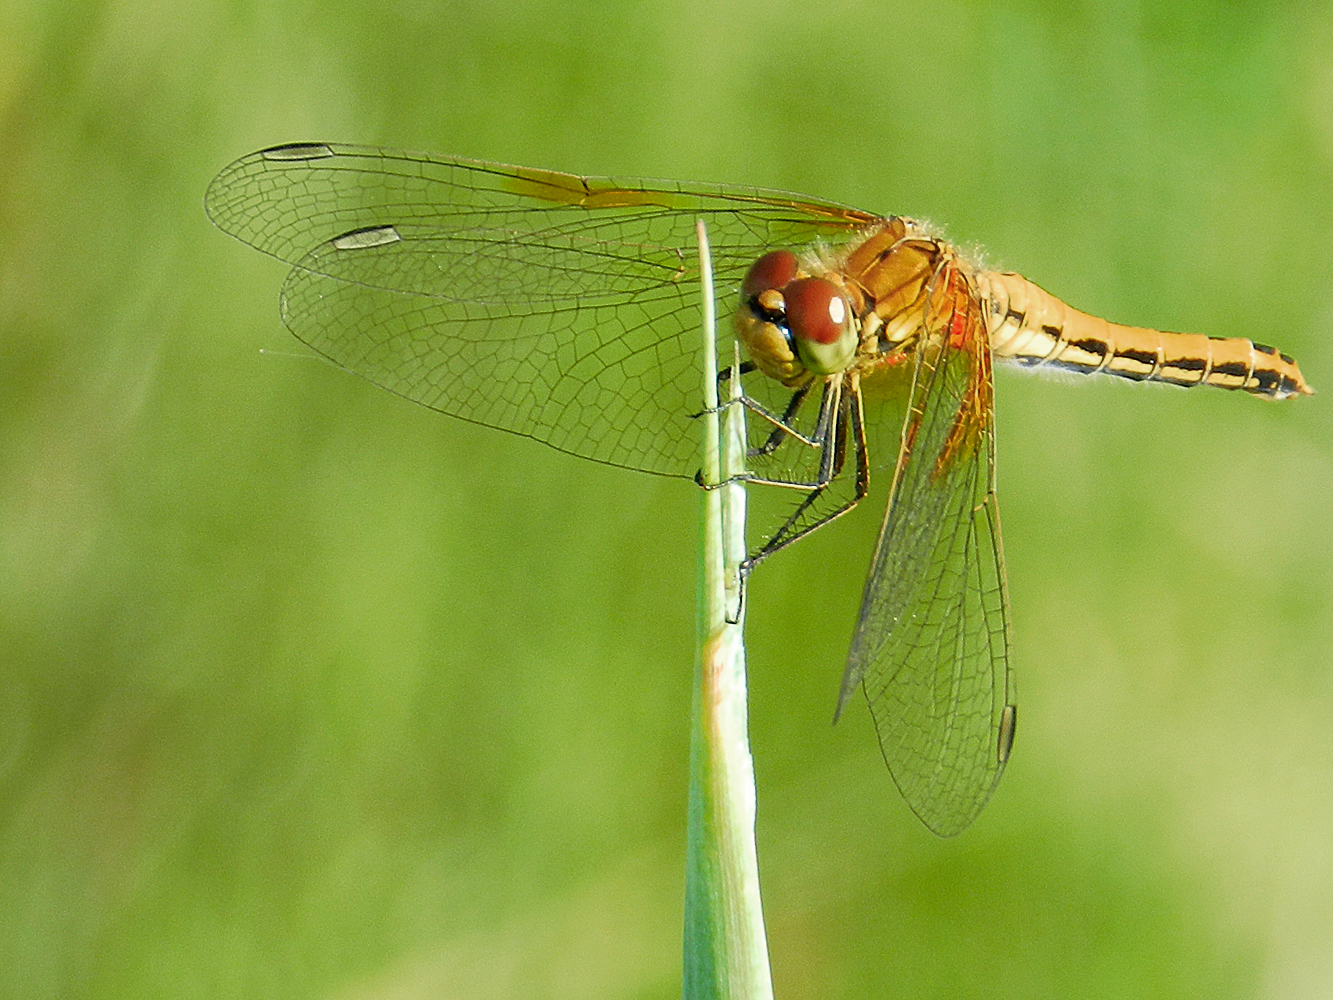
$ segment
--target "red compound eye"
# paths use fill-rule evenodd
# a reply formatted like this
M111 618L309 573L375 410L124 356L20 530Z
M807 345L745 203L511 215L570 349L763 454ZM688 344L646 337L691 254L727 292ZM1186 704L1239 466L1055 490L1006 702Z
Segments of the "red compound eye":
M839 287L824 278L807 278L792 282L783 289L787 322L798 356L807 369L819 375L831 375L845 370L854 360L858 345L858 338L850 307Z
M796 277L797 269L797 260L792 252L784 250L776 250L761 256L750 268L742 284L742 296L744 301L751 301L767 290L781 290Z
M845 332L848 326L849 312L846 301L838 287L828 280L820 278L808 278L793 282L783 290L789 329L798 341L807 341L826 345L835 343Z

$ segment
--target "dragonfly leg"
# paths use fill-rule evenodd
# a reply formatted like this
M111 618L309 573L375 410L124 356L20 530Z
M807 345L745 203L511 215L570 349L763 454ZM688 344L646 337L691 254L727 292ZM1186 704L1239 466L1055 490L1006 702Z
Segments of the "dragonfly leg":
M749 458L763 457L773 453L788 437L794 438L806 444L815 443L792 431L792 420L809 393L810 382L792 393L781 419L775 422L775 426L763 445L748 450Z
M690 414L691 419L696 419L708 414L722 412L736 400L732 400L729 385L732 378L751 373L757 369L753 361L746 361L737 366L728 366L719 370L716 380L718 391L718 398L724 400L715 408L705 408L699 412ZM743 390L739 400L745 401Z
M807 386L795 392L782 416L776 415L751 397L743 395L737 398L724 401L714 410L706 409L690 415L692 419L701 417L710 413L719 413L738 403L772 425L774 429L762 447L748 449L748 457L768 455L786 438L792 438L807 446L816 448L822 446L817 434L808 437L789 424L790 420L808 393L809 387Z
M831 425L835 420L841 394L841 379L830 379L824 383L820 406L813 433L807 437L789 423L809 395L810 383L794 391L781 416L774 415L755 400L745 395L718 406L719 411L738 402L775 426L762 447L747 450L747 457L762 457L771 453L788 437L806 446L821 450L820 471L815 480L792 480L762 477L746 472L717 483L705 482L701 469L696 472L694 478L697 485L709 490L735 482L777 486L805 490L817 489L827 482L828 476L824 471L828 465L828 443L831 439Z
M835 426L837 440L826 450L821 466L821 482L810 485L810 492L791 515L766 543L744 561L740 567L742 582L756 566L771 555L849 512L869 493L869 459L865 432L863 407L858 381L853 377L846 398L846 405L839 408L839 416ZM802 517L839 475L845 462L846 440L850 433L856 465L853 496L847 501L810 524L796 528Z
M705 483L702 472L694 472L694 483L705 489L715 489L729 483L751 483L765 487L783 487L808 492L818 492L832 481L837 474L833 467L841 468L841 457L834 458L838 445L838 423L842 418L842 379L830 379L824 383L824 391L820 397L820 411L814 422L814 431L807 437L754 404L751 408L775 424L774 433L791 437L820 451L820 466L812 479L781 479L744 472L717 483ZM794 391L786 406L785 421L794 415L809 391L807 387ZM756 455L756 449L750 449L749 457ZM758 453L765 453L763 449L758 449Z
M733 378L733 372L739 375L746 375L758 369L753 361L747 361L741 363L738 368L735 366L727 366L719 370L717 377L717 382L719 389L719 396L722 396L722 386Z

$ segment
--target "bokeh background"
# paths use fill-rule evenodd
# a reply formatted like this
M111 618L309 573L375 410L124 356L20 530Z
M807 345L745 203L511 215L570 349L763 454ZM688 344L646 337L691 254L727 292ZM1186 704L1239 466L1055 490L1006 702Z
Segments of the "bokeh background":
M1085 309L1131 323L1255 337L1296 356L1316 388L1333 388L1333 11L1282 3L858 2L517 3L2 0L0 36L0 996L22 998L650 998L678 996L698 499L690 485L600 467L415 407L312 359L280 326L275 299L284 269L212 229L200 205L209 178L235 156L282 141L333 139L448 152L581 172L759 183L928 219ZM972 829L951 842L927 834L896 795L863 708L829 724L878 511L866 510L764 566L750 586L752 729L759 788L758 840L778 997L1326 997L1333 994L1333 425L1328 394L1291 403L1001 370L997 376L1000 479L1022 712L1014 756L996 797Z

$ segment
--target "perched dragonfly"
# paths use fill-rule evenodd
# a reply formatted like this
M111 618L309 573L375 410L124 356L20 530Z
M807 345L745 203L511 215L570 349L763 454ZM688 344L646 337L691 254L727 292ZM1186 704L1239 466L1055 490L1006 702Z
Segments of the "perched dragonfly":
M262 150L228 165L207 189L206 211L223 231L293 266L280 292L282 319L298 338L339 365L397 394L453 416L520 434L584 458L661 475L694 478L697 470L700 352L695 220L708 223L718 286L736 291L735 327L748 359L721 376L739 380L752 429L749 479L797 489L794 513L750 559L751 564L847 511L867 495L872 479L889 483L888 508L870 567L836 711L859 686L869 702L886 763L910 807L932 831L947 836L963 830L987 803L1009 756L1016 719L1004 566L994 488L993 359L1184 386L1213 385L1278 400L1312 392L1294 360L1261 343L1124 327L1074 310L1018 274L985 270L920 223L775 191L733 186L597 178L456 158L337 144L299 143Z

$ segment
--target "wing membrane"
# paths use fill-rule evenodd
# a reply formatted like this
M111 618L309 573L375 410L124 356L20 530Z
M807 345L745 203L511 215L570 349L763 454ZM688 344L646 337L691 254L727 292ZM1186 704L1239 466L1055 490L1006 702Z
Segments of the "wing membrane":
M1005 578L994 486L994 451L990 358L977 301L947 272L939 276L938 292L952 299L939 325L921 338L894 486L869 574L838 707L859 684L870 705L886 763L910 807L929 828L944 837L961 832L981 811L1002 773L1012 732L1013 681L1010 667Z
M283 288L283 319L296 336L337 363L400 395L449 414L534 438L582 457L665 475L692 476L697 464L691 415L699 408L695 219L706 219L714 247L715 281L726 297L756 257L771 247L842 241L875 219L871 214L778 192L727 186L593 178L461 159L345 145L303 144L253 153L227 167L211 184L204 203L212 221L237 238L294 266ZM372 231L368 238L346 239L360 229Z

